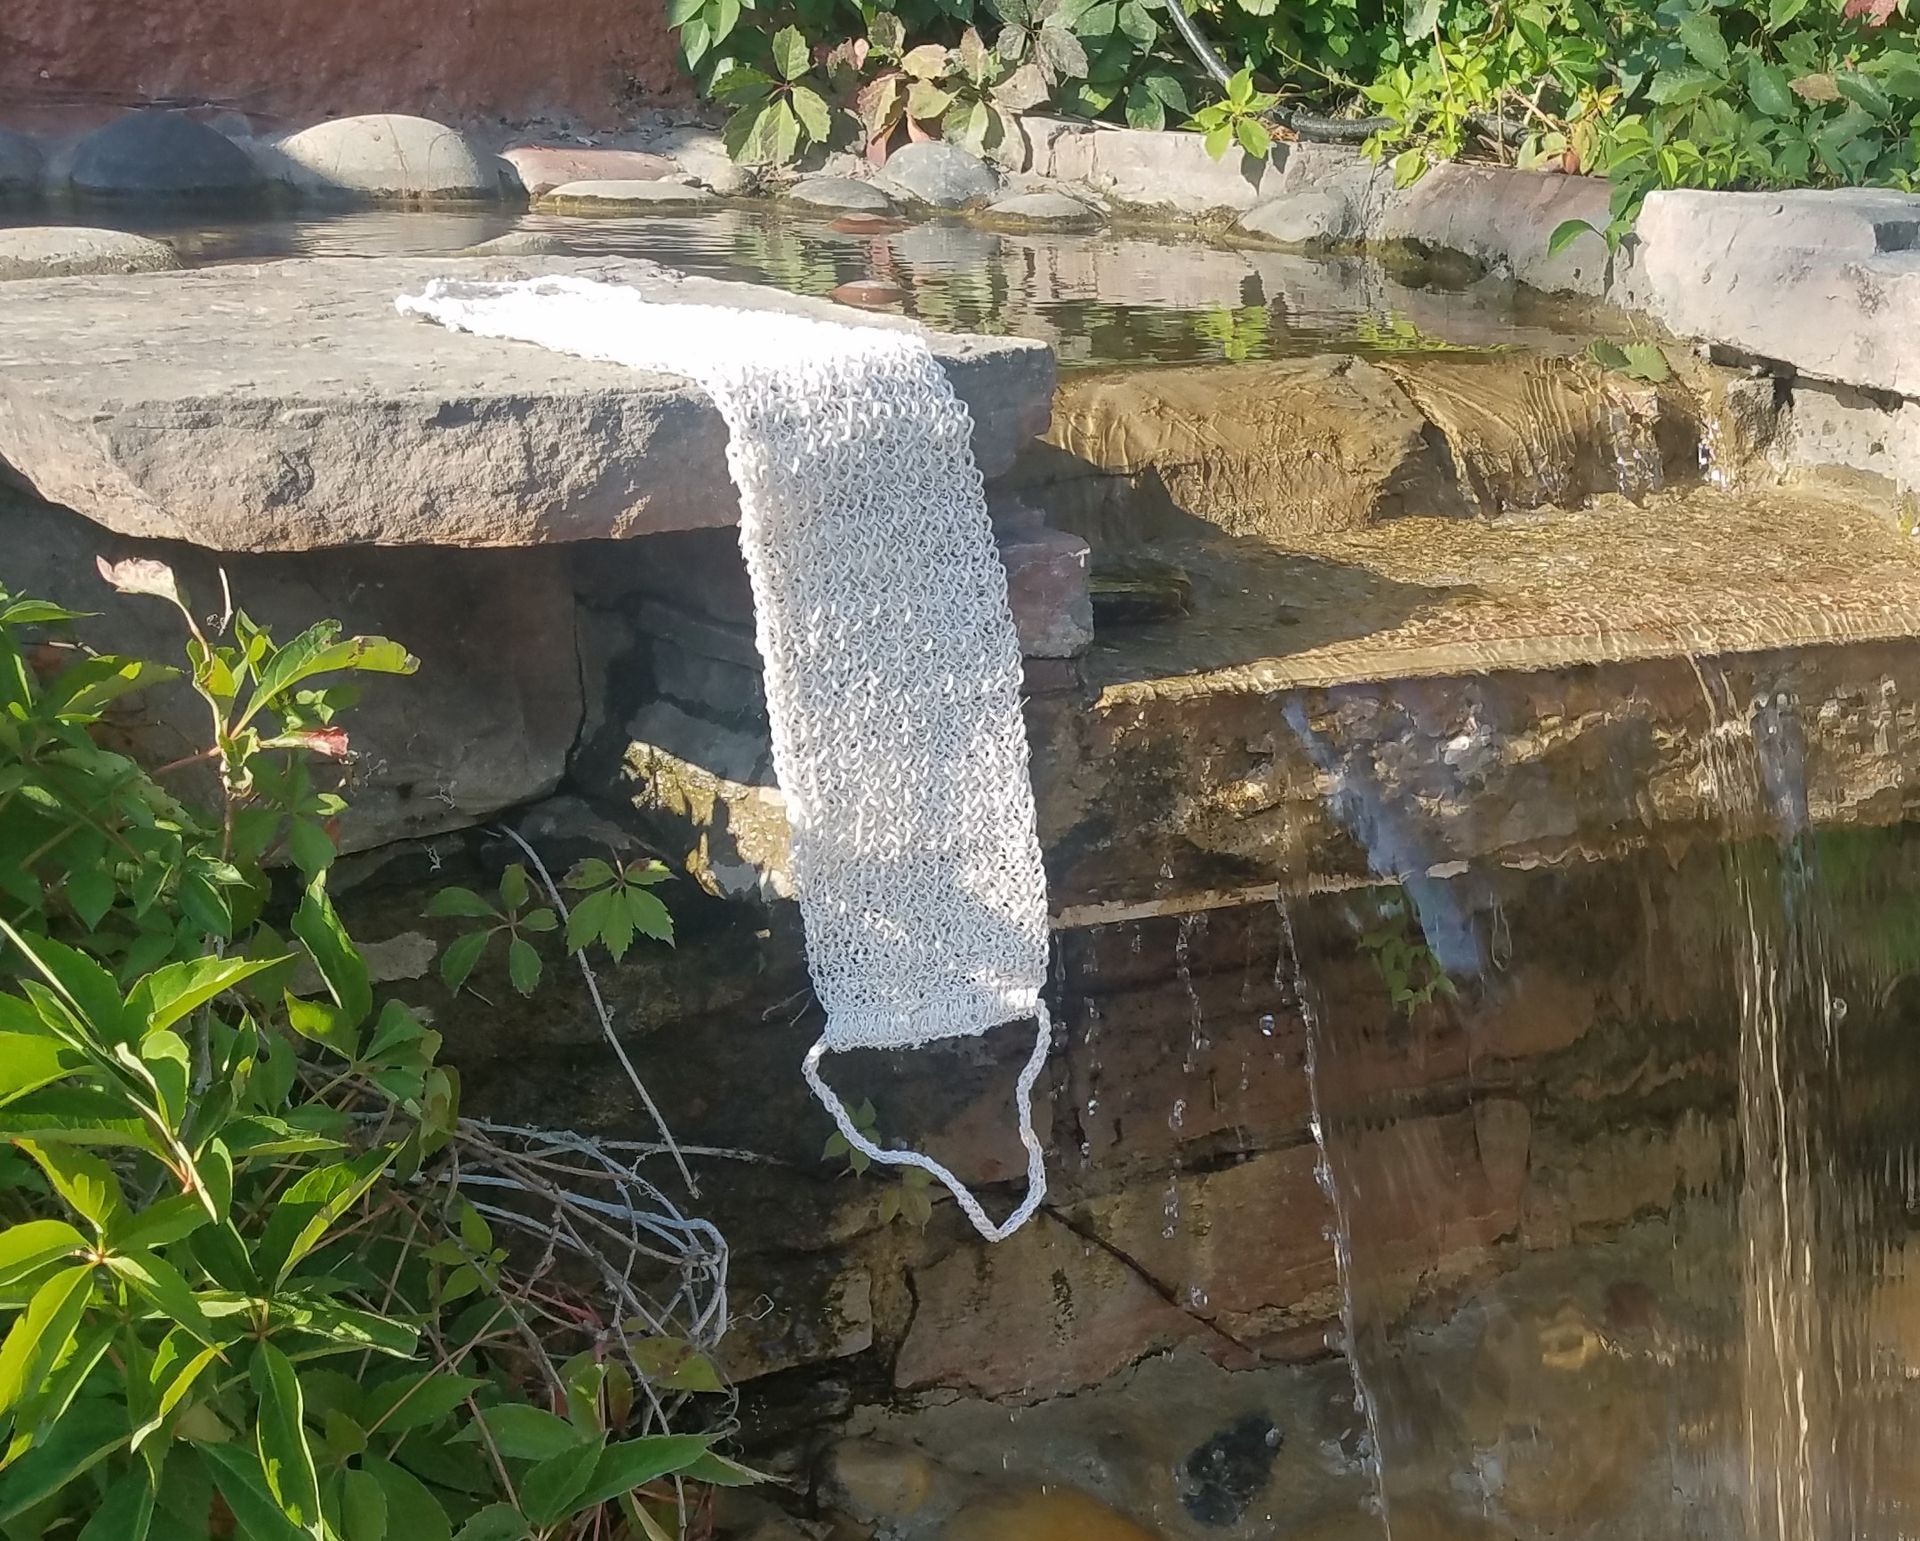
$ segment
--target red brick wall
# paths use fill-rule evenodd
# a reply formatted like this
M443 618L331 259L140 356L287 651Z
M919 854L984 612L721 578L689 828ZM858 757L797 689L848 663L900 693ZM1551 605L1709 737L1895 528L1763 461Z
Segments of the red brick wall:
M22 123L103 116L120 107L156 103L221 106L249 113L268 126L295 126L324 117L376 111L409 112L462 124L549 116L610 128L637 107L687 99L664 19L664 0L5 0L0 6L0 120Z

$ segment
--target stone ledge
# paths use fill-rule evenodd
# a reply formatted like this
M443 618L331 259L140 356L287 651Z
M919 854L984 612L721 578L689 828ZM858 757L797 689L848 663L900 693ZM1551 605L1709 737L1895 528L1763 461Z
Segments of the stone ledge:
M435 277L510 278L568 272L630 283L658 299L785 310L863 326L916 325L751 286L678 276L645 262L537 257L529 259L314 259L128 277L30 280L10 285L0 320L0 461L43 499L67 506L121 535L177 539L220 551L286 551L361 545L525 546L733 524L739 509L725 461L726 428L704 393L687 381L559 355L524 344L477 338L399 316L392 301ZM1047 423L1055 370L1050 349L1028 340L932 335L932 346L975 416L974 449L984 475L997 476Z

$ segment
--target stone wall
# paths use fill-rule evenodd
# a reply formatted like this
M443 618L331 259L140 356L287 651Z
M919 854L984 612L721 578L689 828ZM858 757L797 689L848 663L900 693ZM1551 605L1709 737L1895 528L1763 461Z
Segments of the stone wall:
M365 0L330 5L301 0L265 5L239 0L17 0L0 15L0 121L16 126L85 120L88 113L158 103L233 109L269 128L358 113L403 111L465 125L552 118L595 128L616 127L639 107L689 100L690 90L678 69L661 4L609 5L596 0L553 0L536 7L505 0L418 4Z

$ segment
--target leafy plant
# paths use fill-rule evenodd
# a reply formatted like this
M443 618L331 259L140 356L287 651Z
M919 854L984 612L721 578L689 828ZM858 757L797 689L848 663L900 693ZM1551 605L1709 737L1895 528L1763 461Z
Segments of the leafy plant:
M1417 924L1403 898L1397 893L1385 901L1380 922L1360 935L1360 944L1374 962L1395 1007L1410 1017L1418 1007L1431 1003L1437 996L1454 997L1458 990L1431 949L1418 934Z
M895 1178L880 1192L879 1215L883 1226L902 1219L923 1230L932 1218L932 1175L921 1167L888 1168ZM849 1175L865 1176L875 1164L865 1151L853 1145L836 1128L823 1146L823 1159L831 1161L845 1158ZM857 1131L871 1143L878 1144L877 1110L868 1098L848 1112Z
M57 640L73 611L0 592L0 840L10 875L0 890L0 1135L12 1143L0 1185L0 1427L0 1524L9 1536L75 1535L86 1541L225 1536L354 1541L668 1535L680 1510L671 1481L740 1484L754 1475L714 1452L712 1435L670 1433L664 1419L690 1393L717 1385L697 1346L648 1327L638 1306L637 1257L604 1259L614 1315L552 1266L552 1237L580 1231L597 1211L540 1179L543 1166L458 1116L458 1079L436 1062L440 1039L418 1008L379 997L326 888L338 792L315 790L311 769L346 757L341 674L412 671L404 649L318 625L283 646L239 612L204 630L171 573L156 562L102 567L116 588L171 603L187 629L188 679L209 710L209 744L161 770L215 769L217 811L201 814L106 741L116 699L179 674ZM275 854L304 869L285 940L267 926ZM528 930L524 900L503 884L499 917ZM313 994L295 993L297 968L318 978Z
M735 108L722 133L732 157L743 162L785 164L807 145L826 145L833 131L833 115L825 94L825 78L811 72L812 51L799 29L789 26L772 35L768 67L739 63L715 75L710 87L714 96Z
M1223 158L1236 144L1247 156L1263 161L1272 150L1271 132L1261 120L1278 102L1277 94L1257 91L1250 72L1243 69L1230 78L1223 98L1200 109L1189 122L1189 126L1204 133L1207 152L1215 159Z
M1660 384L1671 378L1672 370L1664 352L1658 345L1648 342L1634 342L1620 344L1598 339L1587 347L1586 356L1602 368L1644 383Z
M868 157L881 160L901 130L911 140L946 138L984 156L996 152L1008 139L1008 113L1038 105L1046 96L1046 85L1038 62L1013 65L1000 53L987 47L977 31L967 27L954 49L927 42L897 55L897 67L887 63L895 39L902 36L897 18L882 14L861 62L882 67L856 91L855 107L865 130Z

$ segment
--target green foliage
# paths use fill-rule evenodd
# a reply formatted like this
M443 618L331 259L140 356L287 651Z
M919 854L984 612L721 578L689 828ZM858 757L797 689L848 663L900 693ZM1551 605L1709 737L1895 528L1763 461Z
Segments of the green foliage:
M1261 119L1277 103L1277 95L1256 90L1250 71L1243 69L1230 78L1224 98L1195 112L1188 125L1203 133L1207 151L1214 159L1220 159L1236 146L1255 161L1263 161L1271 151L1271 133Z
M1631 342L1623 345L1600 339L1589 345L1586 351L1587 357L1602 368L1645 383L1660 384L1671 378L1672 370L1664 352L1658 345L1648 342Z
M1382 900L1379 922L1361 934L1359 943L1377 969L1395 1007L1408 1016L1438 997L1454 997L1458 990L1420 934L1418 924L1403 896L1396 890Z
M932 1218L932 1175L921 1167L888 1167L894 1179L883 1188L879 1197L879 1215L883 1226L902 1219L923 1230ZM865 1176L875 1164L866 1152L854 1146L837 1129L827 1140L823 1148L823 1160L845 1159L849 1175ZM877 1146L880 1142L875 1105L868 1099L848 1111L857 1132Z
M599 1327L537 1263L526 1273L460 1184L458 1086L421 1011L381 998L327 891L337 793L317 789L313 771L344 759L350 674L411 672L415 663L398 645L317 625L282 646L240 612L205 631L167 568L140 560L101 569L118 590L174 605L187 632L185 678L209 711L208 746L151 775L110 747L112 702L179 673L50 641L72 612L0 591L0 1135L12 1142L0 1181L0 1528L9 1538L76 1535L84 1541L216 1536L355 1541L666 1535L677 1510L654 1485L673 1475L726 1485L754 1479L700 1436L663 1433L626 1365L659 1364L650 1399L720 1389L710 1361L635 1321ZM464 889L441 895L435 912L485 919L480 945L504 934L515 984L533 986L514 950L558 923L513 867L492 902ZM217 776L217 812L201 813L157 779L198 767ZM271 865L284 858L302 874L283 936L269 927ZM629 866L597 891L624 892L650 880Z

